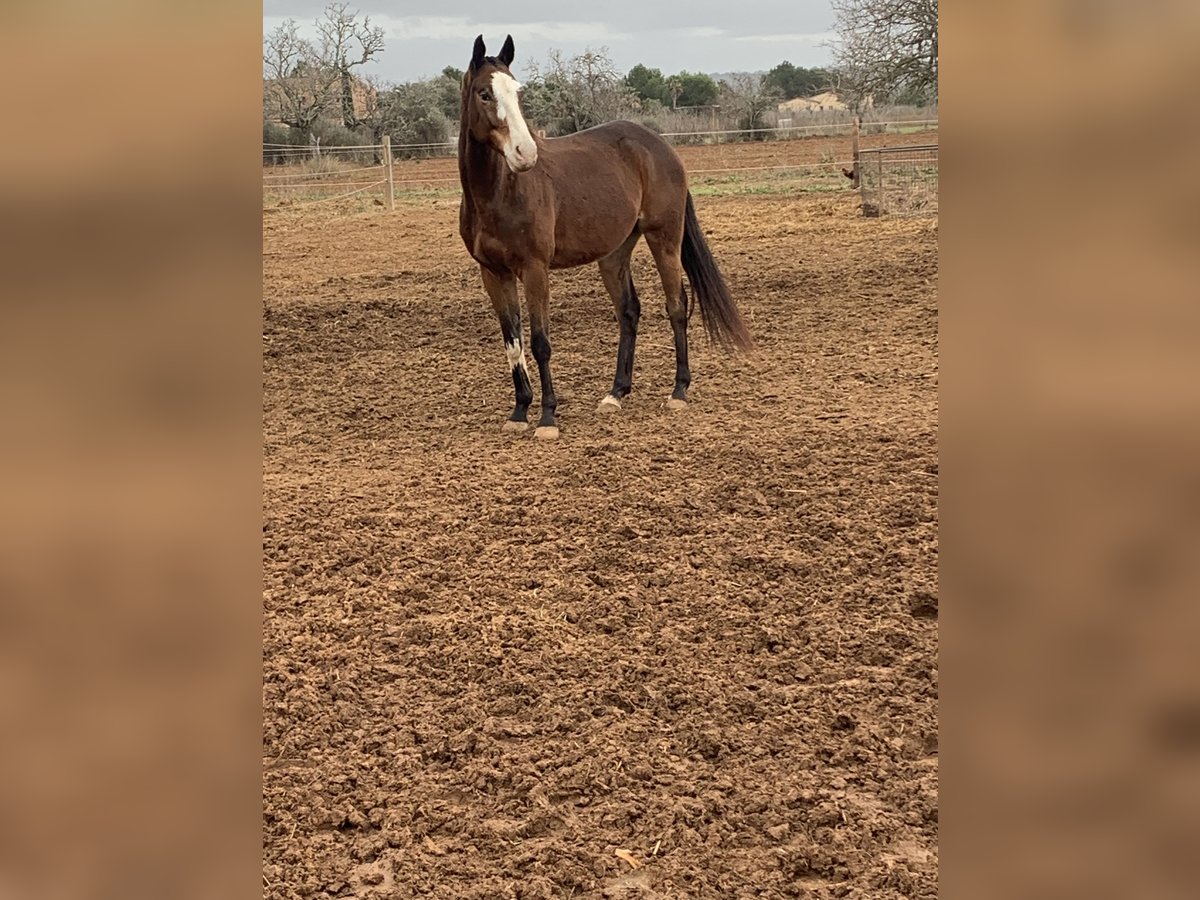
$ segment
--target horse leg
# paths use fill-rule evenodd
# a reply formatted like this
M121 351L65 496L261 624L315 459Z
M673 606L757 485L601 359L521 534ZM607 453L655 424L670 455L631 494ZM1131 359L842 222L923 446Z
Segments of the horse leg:
M599 268L605 286L613 301L620 331L615 378L611 392L601 400L598 409L602 411L620 410L622 401L631 391L634 354L640 311L640 301L631 276L630 261L633 250L640 236L640 230L635 228L628 239L613 253L599 261Z
M686 398L691 379L688 358L687 327L688 323L687 296L683 281L683 270L681 258L683 221L673 228L665 227L652 231L646 231L646 239L660 275L666 298L666 308L673 332L676 356L676 374L674 388L666 407L673 410L686 408Z
M512 274L501 275L481 267L482 280L499 320L515 391L515 406L512 414L503 426L505 431L524 431L528 426L528 410L533 398L531 385L527 371L522 341L520 309L516 280Z
M549 303L549 271L546 265L534 262L526 266L522 276L531 325L531 349L539 370L541 390L541 415L534 436L541 439L555 439L560 434L555 419L556 400L550 366L551 348L548 335Z

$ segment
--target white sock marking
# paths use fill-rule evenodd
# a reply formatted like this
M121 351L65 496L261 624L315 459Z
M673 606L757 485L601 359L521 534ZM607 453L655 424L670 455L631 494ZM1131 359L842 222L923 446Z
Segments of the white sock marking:
M505 342L505 351L511 369L519 368L527 372L526 364L523 349L522 342L518 340L511 343Z

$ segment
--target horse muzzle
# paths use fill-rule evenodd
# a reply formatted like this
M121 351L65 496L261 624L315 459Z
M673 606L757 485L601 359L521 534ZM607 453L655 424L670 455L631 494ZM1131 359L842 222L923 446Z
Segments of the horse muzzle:
M535 166L538 156L536 144L531 142L527 147L516 146L509 152L505 153L505 160L511 171L518 173L527 171Z

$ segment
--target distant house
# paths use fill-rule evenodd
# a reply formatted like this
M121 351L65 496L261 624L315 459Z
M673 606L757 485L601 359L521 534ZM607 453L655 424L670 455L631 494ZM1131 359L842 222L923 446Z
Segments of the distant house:
M844 110L848 108L835 91L828 90L811 97L798 97L783 102L778 105L779 114L791 114L799 112L810 112L832 110Z
M798 97L779 103L777 109L781 115L793 114L799 112L806 112L815 110L818 107L809 98Z
M800 112L839 111L843 111L849 108L847 104L835 90L827 90L810 97L800 97L785 101L778 105L778 113L785 116ZM873 104L872 98L868 96L862 103L862 108L870 108Z

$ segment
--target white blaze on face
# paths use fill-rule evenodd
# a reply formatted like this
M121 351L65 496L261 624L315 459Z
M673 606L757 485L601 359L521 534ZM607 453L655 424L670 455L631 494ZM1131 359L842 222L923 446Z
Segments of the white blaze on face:
M530 169L537 162L537 147L520 110L518 92L521 86L510 74L495 71L492 78L492 87L497 106L497 117L507 128L507 136L504 143L503 152L509 168L516 173Z

